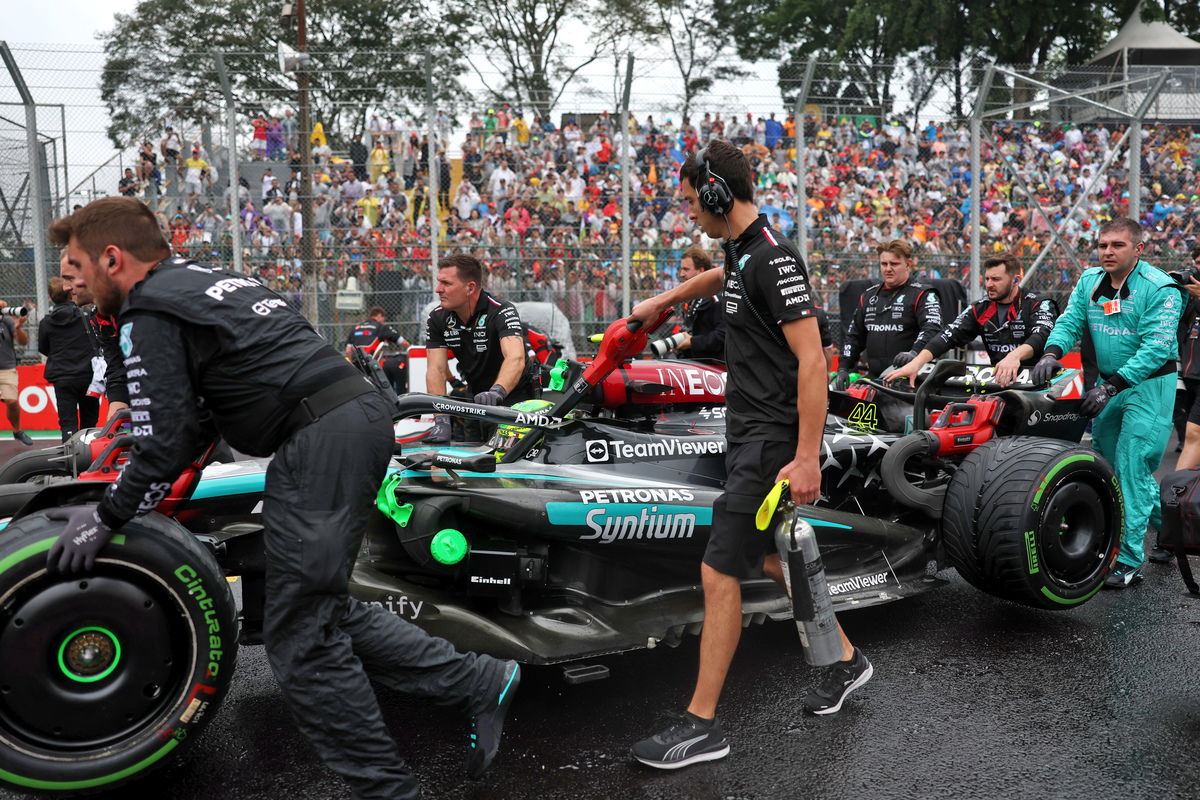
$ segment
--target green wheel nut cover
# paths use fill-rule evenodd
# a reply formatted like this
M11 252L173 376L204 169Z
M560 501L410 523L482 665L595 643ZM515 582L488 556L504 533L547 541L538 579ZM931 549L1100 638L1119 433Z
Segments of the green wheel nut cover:
M442 564L451 565L459 563L469 552L469 545L465 536L458 529L446 528L435 534L430 544L430 551L435 560Z

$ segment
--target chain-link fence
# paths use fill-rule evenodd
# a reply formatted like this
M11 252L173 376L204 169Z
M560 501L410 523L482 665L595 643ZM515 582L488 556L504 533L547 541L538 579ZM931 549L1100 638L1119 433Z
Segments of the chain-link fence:
M51 217L98 195L125 193L149 204L176 252L253 274L306 309L329 339L339 342L372 305L381 305L410 340L419 341L437 256L473 252L488 268L489 289L512 299L554 302L569 316L579 343L640 298L673 284L682 252L696 244L722 256L690 219L678 191L678 167L689 152L718 136L740 145L754 166L756 203L777 230L803 248L823 302L836 310L838 287L850 279L875 276L875 246L894 237L914 241L924 274L972 282L971 261L1007 249L1037 269L1030 282L1041 290L1064 294L1087 263L1099 224L1136 206L1149 231L1147 258L1162 265L1178 265L1197 242L1200 106L1195 73L1175 67L1161 83L1157 71L1115 76L1110 68L1050 74L909 62L868 67L841 63L743 65L742 78L686 99L674 64L664 58L600 63L556 99L524 100L484 54L468 54L471 71L455 72L419 53L312 52L300 65L309 89L311 124L303 126L296 72L284 72L277 52L223 52L223 74L213 54L193 53L189 69L156 86L144 74L155 65L109 62L98 49L12 48L29 88L38 106L38 135L48 166L33 168L20 105L0 117L0 246L7 264L0 298L31 292L31 195L19 187L34 174L45 175L45 205ZM626 77L631 78L628 127L620 123ZM978 190L978 242L974 243L972 190ZM1 80L0 102L20 102Z

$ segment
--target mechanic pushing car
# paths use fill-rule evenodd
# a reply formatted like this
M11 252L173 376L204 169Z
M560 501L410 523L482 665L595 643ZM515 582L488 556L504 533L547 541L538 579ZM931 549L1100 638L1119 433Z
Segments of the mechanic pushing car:
M710 238L724 238L725 270L710 270L635 306L630 317L649 324L675 303L715 295L724 284L726 325L727 403L727 478L722 495L714 502L710 535L701 565L704 607L699 676L684 719L633 746L632 755L643 763L666 770L724 757L730 750L715 710L742 628L741 580L768 575L782 585L784 576L771 537L755 530L755 511L777 480L788 479L795 504L816 502L821 492L820 448L822 444L827 402L825 362L806 269L795 249L773 231L753 203L753 185L749 163L738 147L719 139L700 152L689 156L680 169L681 189L690 206L690 216ZM847 694L869 680L873 668L864 655L848 641L839 626L844 658L829 669L819 688L804 700L805 709L818 715L838 712Z
M1081 339L1089 339L1094 347L1100 382L1085 395L1079 412L1095 418L1092 424L1092 447L1114 466L1125 500L1124 530L1116 567L1106 580L1106 587L1121 589L1140 581L1147 521L1157 527L1161 519L1159 487L1152 474L1160 461L1171 431L1176 378L1177 328L1184 308L1183 289L1165 273L1139 258L1144 248L1141 226L1132 219L1120 217L1107 222L1100 228L1098 249L1101 267L1085 270L1072 292L1067 307L1047 341L1044 354L1030 374L1035 385L1049 380L1062 366L1058 359Z
M283 298L243 275L172 258L152 212L137 200L122 197L99 199L50 226L51 240L68 246L70 263L79 269L102 314L118 314L119 336L128 371L135 441L128 463L97 505L58 511L67 522L48 556L48 567L65 575L89 571L108 540L129 520L152 510L212 433L202 421L202 411L232 446L254 456L274 455L266 474L263 513L266 536L265 642L268 660L297 723L326 764L350 784L354 798L416 798L420 788L388 732L364 667L383 685L463 707L473 716L467 769L474 777L487 768L497 751L504 719L519 681L518 664L456 650L395 614L350 598L347 581L392 449L391 407L380 392L323 339Z
M1007 386L1014 380L1020 367L1036 363L1058 316L1058 309L1053 300L1021 289L1023 270L1018 260L1011 253L1001 253L983 261L985 297L964 309L952 323L930 340L910 362L886 377L887 382L915 378L920 368L952 348L963 347L977 336L981 338L994 370L994 379L1000 386Z
M860 297L851 322L846 331L837 373L833 382L834 389L845 389L849 382L849 374L857 364L861 353L865 355L868 375L876 378L889 366L900 367L909 362L942 327L941 308L936 292L931 287L912 278L913 250L911 243L898 239L885 242L877 246L882 282L869 287Z
M512 303L498 299L483 288L483 270L480 260L466 254L455 254L439 260L435 290L442 304L430 313L427 325L427 356L426 391L432 395L445 395L447 385L451 380L448 351L452 350L474 402L489 405L510 404L533 398L532 380L526 366L525 335L517 309ZM435 415L434 427L423 441L431 443L448 442L452 436L449 415Z

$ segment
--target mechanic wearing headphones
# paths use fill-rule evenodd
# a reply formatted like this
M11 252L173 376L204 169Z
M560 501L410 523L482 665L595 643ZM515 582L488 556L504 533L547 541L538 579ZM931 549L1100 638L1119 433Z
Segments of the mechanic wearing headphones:
M837 374L832 387L841 390L849 384L849 372L857 365L860 354L865 353L869 375L876 378L889 366L899 367L908 363L942 327L941 310L935 291L929 286L910 278L913 261L913 248L908 242L896 239L877 245L882 281L863 292L846 333Z
M725 360L725 323L720 294L685 302L682 306L684 337L676 349L687 351L682 354L690 358ZM680 280L685 281L711 268L713 264L709 254L703 247L693 246L686 250L681 258L678 273Z
M448 350L452 350L458 362L458 368L475 402L488 405L511 404L533 398L532 380L526 368L525 336L518 311L512 303L498 299L482 288L483 270L479 260L467 254L455 254L439 260L436 290L442 305L430 313L427 325L427 360L426 384L428 395L444 395L450 379ZM434 443L450 441L451 430L449 415L435 415L435 426L423 441Z
M267 471L263 511L266 542L265 643L268 660L297 724L326 764L350 783L353 798L417 798L420 789L385 725L364 666L384 685L462 706L474 717L467 771L478 776L497 752L504 717L520 677L516 662L456 651L451 645L378 606L361 603L348 594L348 579L376 492L384 476L394 444L389 402L280 296L243 275L172 258L152 211L132 198L100 198L50 226L50 240L68 247L68 256L103 314L118 314L120 346L126 358L136 443L119 480L110 485L99 504L57 510L67 523L48 555L48 569L62 573L89 572L108 540L130 520L154 509L171 482L213 436L201 419L201 408L232 447L255 456L275 455Z
M885 380L891 382L901 379L912 380L922 366L939 357L951 348L963 347L977 336L981 337L994 369L994 379L1001 387L1012 383L1022 365L1031 366L1037 360L1058 316L1057 307L1052 299L1021 290L1020 284L1024 272L1015 257L1009 253L1002 253L984 260L983 266L986 297L969 306L943 331L931 339L912 361L887 376Z
M1092 422L1092 446L1114 467L1125 501L1124 529L1116 569L1106 578L1105 586L1119 590L1142 580L1141 569L1147 522L1157 527L1161 521L1160 492L1153 474L1161 459L1172 428L1172 413L1176 382L1177 329L1184 307L1183 288L1164 272L1139 259L1143 250L1142 227L1133 219L1118 217L1100 227L1098 250L1101 268L1088 268L1080 278L1045 347L1045 353L1031 372L1031 383L1046 383L1062 366L1058 359L1082 339L1090 339L1094 347L1100 382L1085 394L1079 412L1096 419Z
M712 296L724 286L728 372L726 481L723 494L714 503L710 536L701 567L705 611L697 682L684 720L632 746L632 755L642 763L667 770L724 757L730 749L716 715L717 703L742 630L741 580L767 574L782 585L784 576L771 537L755 530L755 511L776 482L788 478L793 502L803 505L818 500L821 489L820 455L827 407L825 362L806 269L792 244L777 236L754 205L751 169L742 151L725 140L713 140L704 151L688 156L680 170L681 192L689 204L691 217L709 237L724 238L725 270L707 270L676 287L636 305L630 316L645 323L656 320L665 310L684 301ZM837 713L846 695L866 682L873 673L868 659L841 634L844 659L829 668L821 685L802 703L807 711L818 714Z

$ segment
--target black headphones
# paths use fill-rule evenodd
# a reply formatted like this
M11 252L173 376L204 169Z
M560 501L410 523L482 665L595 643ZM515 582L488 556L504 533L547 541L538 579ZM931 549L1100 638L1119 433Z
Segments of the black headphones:
M701 208L713 214L723 216L727 215L733 206L733 196L724 178L711 171L707 157L707 146L695 154L700 168L698 179L700 185L696 187L699 203Z

